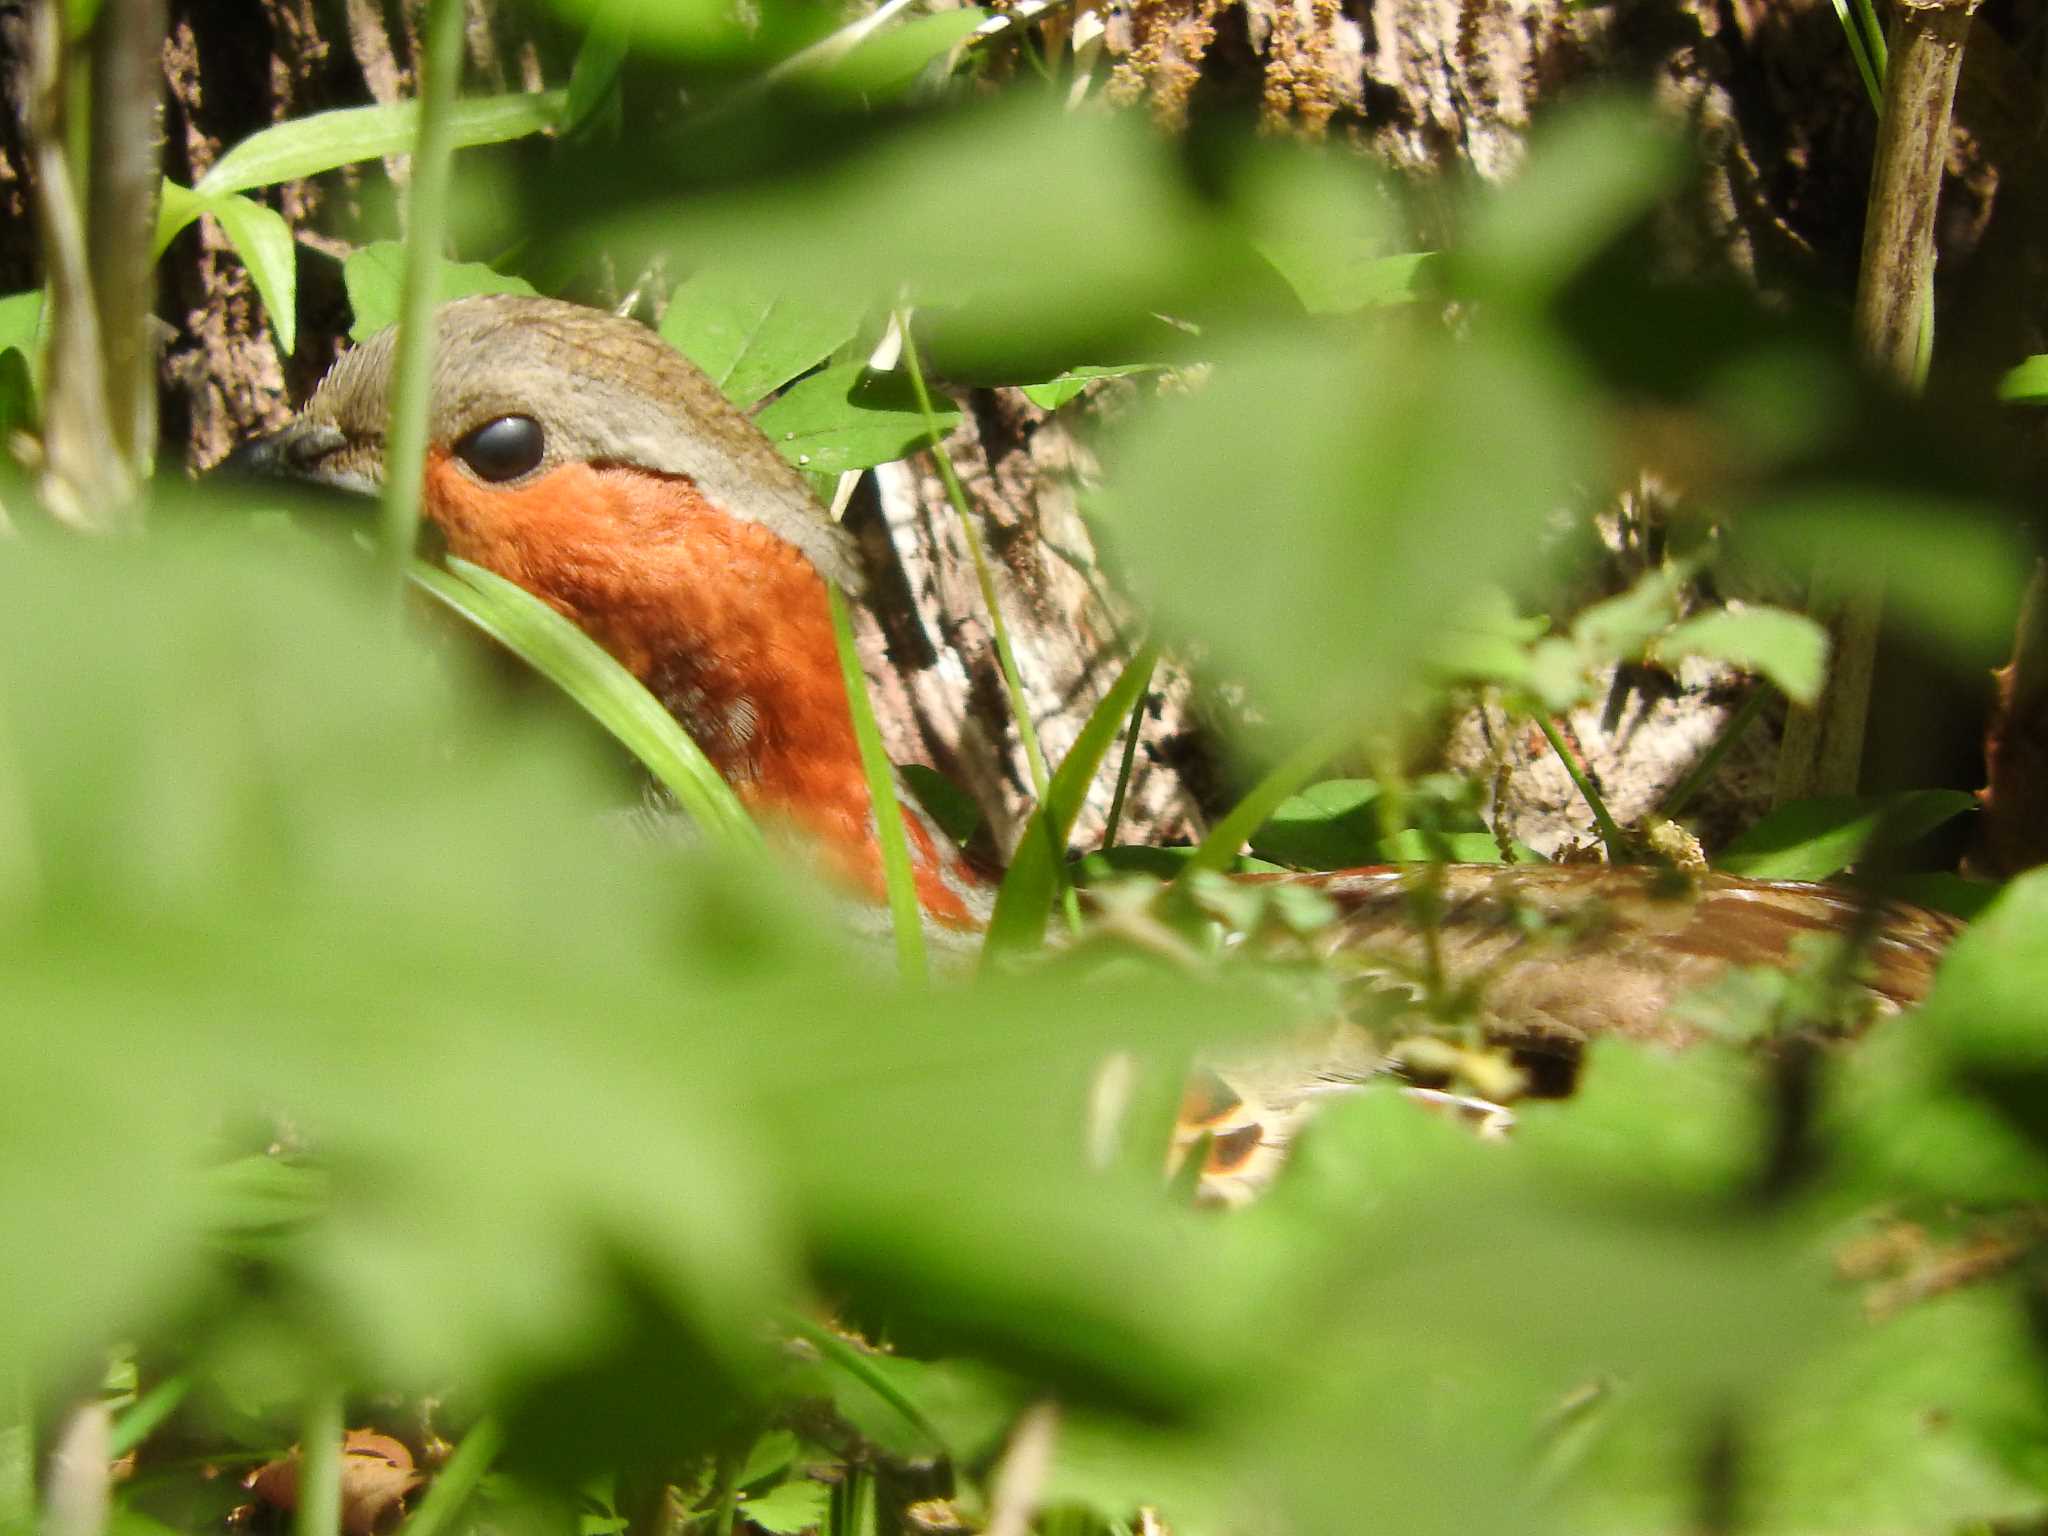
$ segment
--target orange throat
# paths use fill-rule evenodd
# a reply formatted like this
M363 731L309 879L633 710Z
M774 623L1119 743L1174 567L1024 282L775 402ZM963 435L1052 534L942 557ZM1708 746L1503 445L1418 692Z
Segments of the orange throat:
M824 578L801 552L763 525L722 511L685 478L619 465L564 464L517 488L480 484L438 447L429 455L425 506L455 554L524 586L583 628L663 702L757 817L799 828L854 887L876 901L884 900L884 878L870 799L840 672ZM979 926L987 907L986 883L912 799L901 794L920 902L930 920L953 929Z

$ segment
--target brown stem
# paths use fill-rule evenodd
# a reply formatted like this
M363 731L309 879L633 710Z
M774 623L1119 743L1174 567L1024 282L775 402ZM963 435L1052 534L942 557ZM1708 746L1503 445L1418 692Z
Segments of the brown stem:
M1869 364L1904 389L1918 389L1931 341L1934 224L1963 45L1978 0L1900 0L1894 23L1854 312L1858 344ZM1862 562L1825 554L1814 574L1808 609L1830 628L1833 660L1827 685L1813 709L1789 713L1775 794L1778 803L1819 795L1853 794L1858 784L1882 604L1882 582Z
M1987 786L1979 795L1982 809L1975 863L1982 864L1984 873L2005 877L2048 862L2048 562L2037 563L2023 601L2011 663L1994 674L1998 694L1986 740Z

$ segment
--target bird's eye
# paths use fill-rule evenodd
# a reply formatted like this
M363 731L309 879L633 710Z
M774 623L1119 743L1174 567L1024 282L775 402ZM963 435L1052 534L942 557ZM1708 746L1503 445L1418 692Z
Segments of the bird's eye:
M518 478L539 466L544 454L544 435L540 424L531 418L520 415L509 415L496 418L473 430L455 444L454 451L471 470L488 482L503 482Z

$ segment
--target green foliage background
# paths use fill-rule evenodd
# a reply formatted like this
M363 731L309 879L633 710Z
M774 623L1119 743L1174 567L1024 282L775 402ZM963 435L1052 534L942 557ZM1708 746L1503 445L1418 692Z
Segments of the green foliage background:
M81 1400L161 1420L115 1500L123 1534L214 1528L241 1490L190 1471L278 1456L308 1427L423 1400L494 1469L429 1515L484 1529L896 1529L912 1496L946 1493L979 1522L1008 1432L1032 1403L1059 1409L1041 1528L1128 1529L1149 1504L1180 1529L1936 1531L2042 1518L2048 1458L2033 1246L2048 1185L2048 879L2015 881L1960 942L1929 1008L1824 1061L1811 1117L1787 1119L1784 1054L1716 1044L1674 1059L1603 1045L1572 1103L1530 1109L1511 1144L1487 1147L1377 1091L1330 1107L1272 1197L1224 1221L1192 1210L1158 1170L1178 1084L1196 1051L1314 1023L1328 998L1312 981L1196 949L1176 967L1090 946L1036 964L919 986L768 858L664 714L479 573L421 570L424 585L538 662L647 762L710 837L657 846L622 823L611 755L572 719L508 708L449 633L405 623L352 549L259 509L229 518L166 487L148 540L86 549L27 526L0 563L0 1372L10 1395L0 1517L36 1522L33 1447ZM561 3L590 37L563 90L458 106L456 142L541 155L550 174L514 178L510 151L472 149L446 292L571 289L600 254L626 268L657 248L681 276L662 328L757 419L795 463L825 476L900 457L957 419L864 361L895 316L939 377L1024 383L1051 409L1100 376L1135 378L1143 398L1103 442L1109 477L1090 510L1166 637L1199 636L1307 749L1244 827L1258 853L1309 867L1421 850L1490 857L1478 822L1405 784L1306 781L1453 686L1493 685L1535 712L1568 708L1616 658L1728 657L1807 698L1821 667L1813 626L1768 608L1684 624L1664 576L1557 629L1526 618L1544 525L1603 494L1631 401L1653 396L1743 446L1727 510L1756 548L1862 550L1936 641L1974 654L2007 638L2023 566L2000 505L1934 450L1935 427L1860 383L1828 330L1617 269L1688 158L1635 104L1596 100L1544 130L1512 186L1471 194L1446 250L1405 250L1397 197L1350 157L1268 142L1230 143L1201 171L1135 120L1067 109L1029 81L992 93L956 48L979 12L930 17L781 66L833 18L774 7L748 31L706 1L619 10ZM162 233L213 216L248 263L289 349L298 255L255 189L410 147L418 113L380 107L281 126L166 197ZM1150 670L1141 657L1052 785L1005 895L996 948L1039 947L1075 802ZM1868 1318L1832 1256L1907 1222L1934 1252L1997 1240L2013 1250L1999 1275ZM1876 807L1807 806L1736 850L1755 873L1833 875L1864 853ZM0 300L0 422L34 420L39 305ZM1137 1086L1106 1167L1089 1163L1091 1083L1109 1052L1130 1052ZM619 70L625 58L692 88L693 109L629 139ZM347 268L359 336L399 313L397 248L369 246ZM1813 1153L1789 1187L1769 1171L1788 1126ZM1922 796L1901 812L1927 825L1964 807Z

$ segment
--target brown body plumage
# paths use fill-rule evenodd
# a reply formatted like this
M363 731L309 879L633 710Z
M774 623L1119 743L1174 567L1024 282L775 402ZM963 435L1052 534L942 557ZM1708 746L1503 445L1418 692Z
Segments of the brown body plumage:
M536 298L493 296L454 301L439 312L424 510L455 552L526 587L583 627L662 699L754 809L800 827L859 889L881 896L871 809L839 677L824 582L858 586L849 541L816 504L801 477L699 371L645 328L589 309ZM1830 887L1709 875L1697 881L1614 868L1452 866L1435 875L1439 913L1426 943L1414 923L1409 874L1382 869L1310 877L1343 911L1327 945L1401 986L1425 960L1469 987L1476 1020L1499 1040L1565 1049L1602 1032L1677 1043L1690 1033L1671 1003L1739 966L1788 964L1800 936L1867 930L1867 962L1858 984L1873 1007L1897 1010L1923 996L1954 923L1933 913L1895 906L1867 914L1856 896ZM362 490L380 483L392 350L388 332L342 359L292 425L255 451L263 467ZM912 808L911 831L921 899L934 923L968 930L986 915L987 888L931 822ZM1199 1094L1201 1115L1237 1141L1288 1094L1257 1087L1250 1072L1235 1075L1228 1103ZM1307 1082L1358 1075L1370 1063L1311 1062Z

